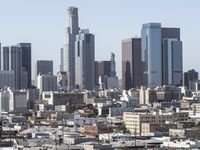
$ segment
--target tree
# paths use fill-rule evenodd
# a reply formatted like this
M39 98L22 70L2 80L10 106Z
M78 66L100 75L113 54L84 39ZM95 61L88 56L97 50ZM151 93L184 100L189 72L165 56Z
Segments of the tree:
M131 132L127 129L125 124L123 123L119 128L120 131L125 134L125 133L129 133Z
M28 112L23 115L24 116L28 119L28 117L31 117L32 116L32 112Z

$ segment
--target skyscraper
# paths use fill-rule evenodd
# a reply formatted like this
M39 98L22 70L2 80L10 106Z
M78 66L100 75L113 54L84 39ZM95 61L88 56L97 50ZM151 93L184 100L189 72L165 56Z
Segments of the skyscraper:
M89 34L89 30L81 30L79 34L76 36L75 47L75 72L76 72L75 76L75 80L76 88L82 89L86 89L90 90L94 89L95 85L95 60L94 62L95 54L95 46L94 35L90 33Z
M40 72L40 75L45 74L49 74L53 75L53 61L51 60L38 60L36 66L36 77Z
M143 66L143 81L144 85L151 88L152 87L161 86L162 84L162 58L161 39L161 24L159 23L146 23L148 24L143 24L142 29L141 35L142 37L142 61L144 65Z
M21 89L22 75L22 51L20 47L16 46L11 46L10 52L11 64L11 68L9 69L14 70L15 74L15 85L16 89Z
M192 82L198 80L198 72L197 72L193 69L191 70L190 70L184 73L184 86L185 86L189 89L193 88L192 87Z
M63 48L61 48L60 51L60 71L64 71L64 55Z
M32 65L31 58L31 43L20 43L17 45L21 48L22 54L22 70L23 72L21 73L25 75L21 77L23 78L21 79L25 78L29 79L27 81L27 85L22 86L25 87L26 87L30 88L31 86L31 77L32 71L31 73L32 68L31 65L32 67L31 63Z
M3 62L2 66L2 70L7 70L8 71L10 67L10 63L9 58L10 50L9 49L11 48L7 47L3 47L2 52L2 60L3 58L2 62Z
M38 60L36 64L35 77L35 85L37 85L37 77L40 73L40 75L47 74L53 75L53 61L51 60Z
M74 89L75 85L75 43L76 35L77 35L79 31L78 18L78 8L74 7L69 7L68 10L68 16L69 14L68 21L68 27L66 28L64 44L64 71L66 71L69 76L69 87L70 89Z
M11 74L7 71L14 71L14 76L15 86L16 89L30 88L31 86L31 43L20 43L15 46L8 47L8 46L2 48L1 52L2 56L1 58L2 60L2 70L7 72L3 72L9 75Z
M99 81L99 77L102 76L110 76L111 74L111 61L95 61L95 85L98 85Z
M122 41L122 89L124 89L128 90L132 88L140 87L142 84L142 78L143 80L142 74L142 70L141 53L141 38L131 38L123 40Z
M183 75L183 70L182 53L182 42L177 39L164 39L163 42L163 85L174 85L178 86L182 85Z
M163 78L162 76L163 81L163 85L181 85L182 83L183 77L182 64L182 43L180 40L180 28L169 28L163 27L165 28L161 28L161 35L162 53L162 72Z

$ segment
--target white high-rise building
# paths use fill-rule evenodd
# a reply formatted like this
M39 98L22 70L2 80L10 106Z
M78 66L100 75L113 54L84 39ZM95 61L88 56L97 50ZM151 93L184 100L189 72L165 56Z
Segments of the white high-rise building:
M78 18L78 8L74 7L69 7L68 10L68 16L69 14L68 21L68 27L66 27L64 42L64 54L63 58L64 64L64 71L66 71L69 77L69 88L70 90L75 88L75 43L76 35L77 35L79 31Z
M75 49L75 73L76 71L75 78L75 82L76 88L81 89L86 89L90 90L94 89L95 85L95 46L94 35L90 33L88 29L84 29L86 30L81 30L79 34L76 36Z

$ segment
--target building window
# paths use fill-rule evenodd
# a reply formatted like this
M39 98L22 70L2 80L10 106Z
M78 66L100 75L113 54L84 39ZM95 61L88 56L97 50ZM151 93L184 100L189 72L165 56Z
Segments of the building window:
M80 44L78 40L78 57L80 57Z

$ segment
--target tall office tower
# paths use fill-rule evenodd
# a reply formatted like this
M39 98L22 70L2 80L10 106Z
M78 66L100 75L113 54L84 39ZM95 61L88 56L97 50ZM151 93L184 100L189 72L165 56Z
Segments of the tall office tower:
M116 72L115 59L115 54L113 53L111 53L111 61L110 59L111 63L111 77L116 77Z
M75 76L75 80L76 88L82 89L86 89L90 90L94 89L95 85L95 67L94 63L95 63L94 59L95 55L95 46L94 35L88 32L90 31L86 29L87 30L81 30L79 34L79 35L76 36L75 47L75 72L76 72Z
M32 65L31 58L31 43L19 43L18 46L19 47L21 48L22 54L22 80L23 80L22 84L22 88L30 88L31 86L31 73L32 75L31 69L32 71L31 66L32 66L31 63ZM24 83L24 81L27 81L27 83Z
M2 55L2 70L7 71L14 71L14 72L15 80L14 78L15 83L15 87L16 89L29 88L31 85L31 43L20 43L16 46L7 47L3 47L1 51ZM7 72L5 72L4 73L5 76L5 73L6 73L9 75L11 74Z
M142 72L141 52L141 38L132 38L128 39L122 40L122 89L128 90L132 88L140 87L142 84L143 77Z
M182 42L177 39L164 39L163 42L163 84L166 85L173 85L178 86L182 85L183 75L183 70L182 53Z
M64 57L63 59L64 55L63 48L61 48L60 51L60 71L64 71Z
M40 91L40 94L42 94L42 92L47 91L57 91L57 77L51 74L46 74L40 75L40 73L37 77L37 87Z
M105 76L111 76L111 61L95 61L95 85L98 85L99 83L99 77L102 76L102 77Z
M40 72L40 75L46 74L50 74L53 75L53 61L51 60L38 60L36 66L36 78L37 76Z
M10 52L11 64L10 63L11 67L10 70L14 70L15 72L15 85L16 89L21 89L22 75L22 52L20 47L16 46L11 46Z
M148 24L143 24L141 33L142 39L142 54L143 70L143 84L148 87L153 88L151 87L161 86L162 84L162 57L161 38L161 24L159 23L146 23Z
M69 7L68 10L68 16L69 14L68 23L68 27L66 29L64 41L64 71L66 71L69 76L69 86L70 90L73 89L74 89L75 85L75 44L76 34L77 36L79 31L78 18L78 8L74 7Z
M184 86L185 86L189 89L193 88L192 87L192 82L196 81L197 79L198 81L198 72L197 72L193 69L191 70L190 70L184 73Z
M7 70L7 72L10 68L10 60L9 62L10 58L10 48L8 47L3 47L2 50L2 60L3 58L2 63L3 63L2 66L2 70Z
M161 28L161 37L162 55L162 72L163 78L162 76L163 81L163 85L180 85L182 82L182 73L183 75L182 66L182 43L180 40L180 28Z
M178 39L176 40L180 41L180 28L174 28L162 27L161 30L161 35L162 41L161 41L163 44L163 40L166 39Z

